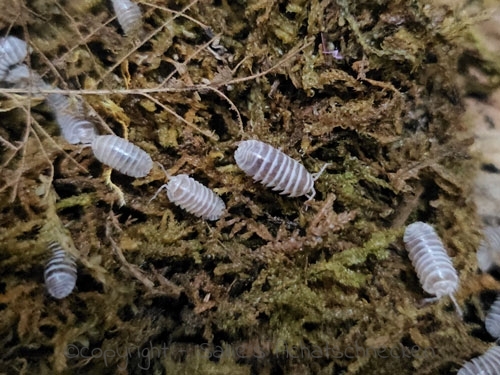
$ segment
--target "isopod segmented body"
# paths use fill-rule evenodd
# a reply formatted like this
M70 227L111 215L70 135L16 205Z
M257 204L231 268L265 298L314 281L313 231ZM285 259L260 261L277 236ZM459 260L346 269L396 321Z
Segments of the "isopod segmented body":
M75 258L66 252L58 242L51 242L48 247L52 254L52 255L45 268L44 275L46 288L49 294L55 298L60 299L64 298L72 292L75 286L77 278L77 271Z
M57 121L60 127L62 136L71 144L88 144L92 142L98 135L97 131L95 128L94 124L85 119L74 117L70 115L61 114L56 116Z
M485 319L485 327L488 333L493 337L497 339L500 338L500 294L492 305Z
M267 187L272 187L274 191L283 191L279 194L286 194L291 197L295 197L304 195L310 199L315 196L314 182L321 172L313 175L308 172L303 165L277 149L266 143L256 140L248 140L240 143L234 155L237 165L248 175L252 176L255 181L259 181Z
M477 254L477 259L479 268L484 272L487 272L495 267L500 267L500 226L486 226L483 230L483 235L484 237L478 249Z
M463 367L458 371L457 375L496 375L500 374L500 346L494 346L481 356L474 358L470 361L465 363Z
M437 297L426 301L430 302L439 299L444 296L449 296L455 305L457 312L461 315L461 311L454 297L454 294L458 288L459 280L457 273L450 258L446 252L443 243L433 227L428 224L421 222L416 222L407 226L404 235L404 242L410 258L423 288L427 293L435 295Z
M12 84L19 85L20 83L24 83L28 85L31 84L36 88L42 80L40 76L36 73L30 70L28 66L24 64L18 64L7 71L2 81Z
M91 144L92 149L96 158L101 162L122 173L134 177L143 177L150 173L153 166L153 162L149 154L137 146L123 138L113 135L102 135L94 138Z
M167 184L161 186L153 198L153 200L164 187L167 191L167 196L170 201L184 209L190 213L207 220L218 220L222 215L226 208L224 201L214 192L197 181L185 174L182 174L171 177Z
M60 128L62 136L66 139L66 141L72 144L82 143L83 144L90 144L98 135L97 130L93 124L87 120L83 118L83 105L79 99L70 99L65 95L56 93L47 95L47 102L55 114L56 120Z
M10 36L0 38L0 80L3 80L9 69L13 65L17 64L21 62L26 58L28 51L28 47L25 41L15 37Z
M123 31L127 36L139 30L141 26L142 18L142 14L139 6L133 2L129 0L112 0L112 5L118 21Z

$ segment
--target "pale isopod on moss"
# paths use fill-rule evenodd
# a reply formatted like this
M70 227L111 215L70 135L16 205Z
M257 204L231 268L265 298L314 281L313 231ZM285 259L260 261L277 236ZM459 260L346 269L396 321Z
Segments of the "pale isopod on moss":
M57 120L59 125L63 136L69 143L74 144L80 143L84 144L88 144L92 142L98 135L97 131L93 123L81 118L77 118L69 115L58 115Z
M277 149L266 143L256 140L248 140L240 143L234 155L237 165L248 175L252 177L255 181L259 181L267 187L272 187L274 191L283 191L279 194L286 194L291 197L295 197L304 195L311 200L315 195L314 182L328 165L326 163L318 173L310 174L302 164Z
M500 267L500 226L487 226L483 228L483 239L481 242L477 252L477 259L479 268L484 272L487 272L496 267Z
M73 290L75 286L77 278L77 271L75 258L65 251L59 243L55 242L51 242L48 246L48 248L52 253L52 255L45 267L44 276L46 288L49 294L53 297L59 299L67 297Z
M488 333L493 337L497 339L500 338L500 294L490 308L487 315L485 319L485 327Z
M98 135L97 130L91 122L83 118L83 104L77 99L73 100L62 94L56 93L47 95L47 102L55 114L56 120L59 126L62 135L68 143L75 144L79 143L86 144L90 144Z
M113 135L102 135L94 138L91 144L92 149L96 158L101 162L122 173L134 177L144 177L152 170L153 162L149 154L137 146L123 138Z
M12 84L17 84L20 82L29 82L31 75L34 80L41 79L37 74L31 71L27 65L23 64L20 64L8 69L2 81Z
M28 51L28 47L26 42L16 37L10 36L0 38L0 80L3 80L8 71L10 67L21 62L26 58Z
M465 363L463 367L458 371L457 375L496 375L500 374L500 346L494 346L481 356L474 358L470 361Z
M141 26L142 18L142 14L139 6L133 2L129 0L112 0L112 5L118 21L123 31L126 35L130 35L139 30Z
M167 184L161 186L152 199L156 197L162 189L166 189L169 200L190 213L207 220L218 220L222 215L226 207L222 199L214 192L202 184L185 174L180 174L170 178Z
M424 300L426 302L431 302L439 299L445 296L449 296L453 302L458 313L461 317L462 313L455 299L454 294L458 288L459 281L457 273L450 258L446 252L443 244L440 238L431 225L421 222L416 222L407 226L404 235L404 242L410 258L423 288L427 293L435 295L435 298Z

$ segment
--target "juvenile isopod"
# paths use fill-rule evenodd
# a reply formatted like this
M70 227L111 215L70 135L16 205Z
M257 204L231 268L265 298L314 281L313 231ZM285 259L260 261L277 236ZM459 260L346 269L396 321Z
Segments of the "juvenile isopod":
M483 235L484 237L478 249L477 254L477 259L479 268L484 272L487 272L492 269L496 267L500 267L500 226L486 226L483 230Z
M22 82L27 84L34 83L35 88L38 85L36 84L42 80L35 72L31 71L27 65L23 64L19 64L9 69L8 69L2 81L9 83L18 85Z
M465 363L463 367L458 371L457 375L496 375L500 374L500 346L494 346L481 356L474 358L470 361Z
M0 80L3 80L8 71L10 67L23 61L26 57L28 52L28 48L26 42L18 38L10 36L0 38Z
M84 144L90 144L98 135L97 130L93 123L83 118L83 104L78 100L73 100L62 94L56 93L47 95L47 102L51 109L53 110L62 135L68 143L75 144L81 143Z
M67 115L60 114L59 116L55 116L60 127L62 136L71 144L79 144L77 143L87 144L91 143L98 135L97 131L93 123L92 123L87 120Z
M500 294L492 305L485 319L485 327L487 331L490 335L496 339L500 338Z
M166 189L168 199L172 202L190 213L207 220L218 220L222 215L226 208L225 204L221 198L211 190L184 173L170 178L167 184L161 186L152 199L156 197L162 189Z
M130 35L139 30L141 26L142 18L142 14L139 6L133 2L129 0L112 0L112 5L118 21L123 31L126 35Z
M286 194L291 197L295 197L304 195L311 200L315 195L314 182L319 176L327 165L323 166L320 172L311 175L304 166L279 150L266 143L256 140L248 140L240 143L234 155L237 164L247 175L252 176L255 181L259 181L267 187L272 187L274 191L283 191L279 194Z
M102 135L94 138L91 144L92 149L96 158L101 162L122 173L134 177L144 177L149 173L153 166L153 162L149 154L137 146L123 138L113 135Z
M437 297L424 300L426 302L432 302L445 296L449 296L453 302L458 313L463 315L454 297L454 294L458 288L459 281L457 273L450 258L446 252L443 243L433 227L428 224L421 222L416 222L407 226L404 235L404 242L410 258L423 288L427 293L435 295Z
M75 286L77 278L77 271L75 259L61 247L59 243L55 242L51 242L47 248L52 252L52 256L46 265L44 273L45 284L48 292L52 297L59 299L67 297L73 290Z

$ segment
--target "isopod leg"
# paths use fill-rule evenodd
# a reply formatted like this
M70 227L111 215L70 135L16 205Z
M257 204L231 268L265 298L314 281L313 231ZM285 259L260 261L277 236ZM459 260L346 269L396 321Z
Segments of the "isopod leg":
M169 178L171 177L167 172L164 167L160 162L156 162L156 163L162 170L168 179Z
M155 199L162 190L167 188L167 184L165 184L161 186L154 195L149 201L149 203Z
M149 201L149 203L155 199L162 190L167 188L167 184L165 184L161 186L154 195ZM172 176L167 172L162 164L158 162L155 163L161 168L165 175L167 179L170 179Z
M437 297L433 297L431 298L427 298L420 300L417 306L419 308L421 308L428 304L433 303L439 300L439 298Z
M331 163L325 163L322 167L319 172L314 173L313 172L312 177L315 182L321 175L324 171Z
M462 318L463 320L463 312L459 305L458 304L454 296L452 295L450 295L450 299L451 299L455 307L455 309L461 320Z
M325 163L320 170L320 171L311 175L314 182L315 181L316 181L321 175L324 171L331 163ZM306 193L306 197L309 199L306 202L306 203L312 200L316 194L314 187L313 186L311 190L307 195Z
M308 194L304 195L308 198L306 202L305 203L309 202L313 199L316 194L316 192L313 186L311 190Z
M439 300L441 298L437 297L433 297L431 298L427 298L420 301L418 305L419 308L424 306L430 303L433 303ZM461 319L463 318L463 314L462 310L458 304L458 303L453 295L450 295L450 299L451 299L454 305L455 309L457 313Z

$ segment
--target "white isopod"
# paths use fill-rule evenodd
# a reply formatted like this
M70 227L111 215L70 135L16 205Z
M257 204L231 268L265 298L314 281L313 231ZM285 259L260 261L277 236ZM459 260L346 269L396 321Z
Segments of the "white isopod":
M97 131L93 123L92 123L87 120L69 115L59 114L61 115L56 116L57 121L60 127L62 136L71 144L79 144L77 143L87 144L91 143L98 135Z
M18 64L20 65L16 65L8 70L7 71L3 79L3 81L8 83L17 85L22 82L27 84L31 83L31 81L35 83L35 87L37 82L40 82L41 78L35 72L31 71L27 65L23 64Z
M458 371L457 375L500 375L500 346L494 346L481 356L474 358L470 361L465 363L463 367Z
M189 212L197 216L207 220L218 220L222 215L226 208L224 201L216 194L211 190L184 173L170 178L167 184L161 186L152 199L156 197L162 189L166 189L169 200Z
M68 143L75 144L79 143L86 144L90 144L98 135L97 130L91 122L83 118L83 103L77 99L73 100L62 94L56 93L47 95L47 102L55 114L56 120L59 126L62 135Z
M490 335L496 339L500 338L500 294L492 305L485 319L485 327L487 331Z
M112 0L112 5L118 21L123 31L126 35L130 35L139 30L141 26L142 20L142 14L139 6L133 2L129 0Z
M240 143L234 155L237 165L248 175L252 176L255 181L259 181L267 187L272 187L274 191L283 191L279 194L286 194L291 197L295 197L304 195L311 200L315 195L314 182L320 175L328 164L325 164L319 172L314 174L310 174L303 165L277 149L266 143L256 140L248 140Z
M0 38L0 80L3 80L8 71L11 66L19 63L23 61L26 57L28 53L28 47L25 41L15 37L10 36Z
M92 149L96 158L101 162L122 173L134 177L144 177L150 172L153 166L153 162L149 154L137 146L123 138L113 135L102 135L94 138L91 144Z
M423 288L427 293L435 295L437 297L424 300L426 302L432 302L445 296L449 296L453 302L458 313L461 317L462 313L455 299L454 294L458 288L459 280L457 273L450 258L446 252L443 243L433 227L428 224L421 222L416 222L407 226L404 235L404 242L410 258Z
M67 297L73 290L75 286L77 278L77 271L75 258L64 250L58 242L51 242L48 247L52 254L51 258L46 265L44 273L45 284L48 292L52 297L59 299Z
M495 267L500 267L500 226L486 226L483 230L484 237L478 249L477 254L477 259L479 268L484 272L487 272Z

